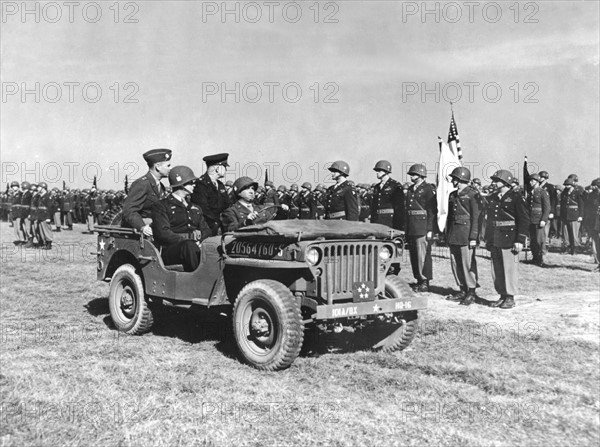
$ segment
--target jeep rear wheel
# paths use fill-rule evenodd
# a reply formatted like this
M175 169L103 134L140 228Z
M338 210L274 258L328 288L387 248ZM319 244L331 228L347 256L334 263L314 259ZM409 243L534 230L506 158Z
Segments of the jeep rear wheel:
M303 340L303 327L299 303L286 286L274 280L257 280L246 285L240 292L235 303L233 313L234 335L241 354L245 361L260 370L280 370L289 367L299 355Z
M111 317L117 329L122 332L132 335L137 335L149 331L153 323L153 317L152 312L145 299L144 288L140 275L136 273L135 268L129 264L125 264L118 268L112 278L110 286L109 302L109 306Z
M418 323L418 315L417 311L411 311L407 312L382 315L366 328L361 335L373 350L380 350L386 353L403 350L409 345L414 338L416 334ZM396 276L387 276L385 280L385 289L384 293L385 297L390 299L402 297L403 282Z

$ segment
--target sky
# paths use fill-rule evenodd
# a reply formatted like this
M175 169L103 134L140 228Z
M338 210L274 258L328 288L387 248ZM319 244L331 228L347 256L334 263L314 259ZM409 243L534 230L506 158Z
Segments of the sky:
M91 2L3 2L0 32L2 100L0 104L0 152L3 184L12 180L46 181L52 186L88 187L96 174L100 189L121 189L126 174L130 182L147 171L141 153L162 146L173 150L172 165L189 165L199 176L205 168L201 158L212 153L229 152L229 180L244 174L262 180L266 169L276 184L331 182L326 166L338 159L350 163L350 178L358 182L375 182L374 164L384 158L393 164L392 176L404 182L410 164L425 163L433 182L439 154L437 136L447 139L452 102L466 166L485 183L497 168L510 169L520 178L524 155L528 156L531 171L547 170L552 182L561 183L570 173L577 173L583 185L600 175L599 126L599 2L394 2L390 1L284 2L210 2L188 1Z

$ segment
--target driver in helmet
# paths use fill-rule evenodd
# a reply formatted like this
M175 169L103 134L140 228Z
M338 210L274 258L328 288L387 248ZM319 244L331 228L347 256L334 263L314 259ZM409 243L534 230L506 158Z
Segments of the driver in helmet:
M212 235L212 231L206 222L200 207L190 202L190 197L193 192L197 178L188 166L176 166L171 169L168 176L172 191L166 198L162 199L152 207L152 231L155 242L162 247L161 255L165 265L182 264L185 272L192 272L199 266L201 241Z
M221 218L223 225L225 231L233 231L239 228L251 225L264 223L271 219L277 212L277 208L280 206L287 211L287 205L262 205L254 203L256 191L259 184L249 177L240 177L233 183L233 190L238 200L235 203L222 213Z

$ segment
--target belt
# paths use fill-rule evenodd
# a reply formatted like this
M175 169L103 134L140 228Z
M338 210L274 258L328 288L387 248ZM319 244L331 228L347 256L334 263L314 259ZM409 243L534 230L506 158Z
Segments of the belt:
M494 220L493 225L498 227L507 226L515 226L515 222L513 221L495 221Z
M339 211L341 212L329 213L329 218L334 218L345 217L345 211Z
M395 210L387 208L389 209L383 209L377 210L377 214L393 214Z
M305 212L309 212L310 210L310 208L300 208L301 211Z
M568 208L571 209L579 209L579 206L577 205L569 205Z
M427 211L425 210L409 210L408 213L410 215L426 215L427 213Z
M532 210L535 211L541 211L542 209L542 207L532 207Z

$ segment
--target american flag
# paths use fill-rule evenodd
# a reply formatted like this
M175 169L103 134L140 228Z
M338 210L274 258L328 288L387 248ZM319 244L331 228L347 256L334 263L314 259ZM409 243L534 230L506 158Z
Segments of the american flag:
M448 144L453 153L457 155L460 162L462 166L462 157L463 159L462 152L458 132L453 112L452 113L448 137Z

